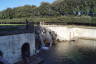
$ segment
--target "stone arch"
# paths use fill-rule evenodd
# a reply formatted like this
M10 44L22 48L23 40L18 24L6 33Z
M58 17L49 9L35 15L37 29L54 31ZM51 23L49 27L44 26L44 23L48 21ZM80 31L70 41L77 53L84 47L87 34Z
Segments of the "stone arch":
M26 57L30 57L30 44L28 43L24 43L21 48L22 59L25 59Z

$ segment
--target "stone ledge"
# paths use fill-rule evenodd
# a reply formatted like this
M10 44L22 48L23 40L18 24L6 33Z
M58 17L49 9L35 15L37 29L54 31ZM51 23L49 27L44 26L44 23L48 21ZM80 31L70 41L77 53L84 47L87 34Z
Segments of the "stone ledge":
M96 40L96 38L84 37L80 37L77 39L89 40Z

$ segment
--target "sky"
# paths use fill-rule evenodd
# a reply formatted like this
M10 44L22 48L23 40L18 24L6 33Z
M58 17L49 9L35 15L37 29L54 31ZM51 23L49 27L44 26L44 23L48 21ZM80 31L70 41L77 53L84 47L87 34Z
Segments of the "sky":
M42 1L51 3L55 0L0 0L0 11L1 11L7 8L12 8L21 6L28 5L34 5L39 6L41 2L44 2Z

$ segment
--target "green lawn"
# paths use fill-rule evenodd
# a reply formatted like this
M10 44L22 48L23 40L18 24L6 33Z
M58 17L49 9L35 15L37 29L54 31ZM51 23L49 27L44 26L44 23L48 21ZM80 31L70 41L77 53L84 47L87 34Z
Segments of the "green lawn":
M27 24L0 24L0 26L18 26L25 25Z
M43 22L41 21L48 22L64 22L65 24L69 24L67 23L72 24L72 23L75 24L73 23L77 24L75 23L81 24L79 23L84 24L91 24L89 25L94 24L96 24L96 17L86 16L60 16L56 17L42 17L44 18L41 17L29 18L24 19L26 18L19 18L9 19L4 19L0 20L1 23L5 23L4 22L9 24L0 24L3 25L25 25L23 24L10 24L10 22L21 22L25 23L26 21L26 19L30 22Z

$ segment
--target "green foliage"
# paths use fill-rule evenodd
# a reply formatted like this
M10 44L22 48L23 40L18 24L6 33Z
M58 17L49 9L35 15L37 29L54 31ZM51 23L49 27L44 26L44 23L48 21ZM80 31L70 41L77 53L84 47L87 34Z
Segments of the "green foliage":
M9 8L5 10L0 12L0 19L8 19L19 18L23 18L28 17L26 18L33 17L49 17L50 15L50 17L54 16L58 16L71 15L78 15L78 12L84 13L81 15L89 15L89 13L94 14L92 13L96 13L96 0L57 0L51 4L47 2L42 2L40 6L38 7L37 7L33 5L31 6L32 5L27 5L19 7L13 8L14 9Z
M7 8L7 9L0 12L0 22L7 22L5 23L14 22L24 22L26 18L30 21L36 22L45 21L50 21L48 22L52 21L56 21L54 22L58 21L62 21L66 23L73 23L71 22L75 23L73 22L80 23L88 23L92 24L96 23L96 16L95 18L96 14L96 0L57 0L51 4L47 2L42 2L40 6L38 7L37 7L33 5L27 5L19 7L13 8ZM79 15L78 13L80 12L81 14ZM94 17L89 17L92 16L93 16L94 13ZM90 16L88 16L89 14Z

